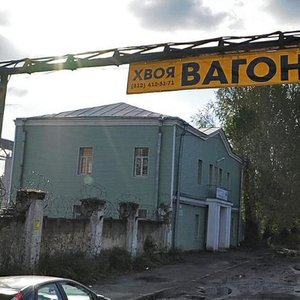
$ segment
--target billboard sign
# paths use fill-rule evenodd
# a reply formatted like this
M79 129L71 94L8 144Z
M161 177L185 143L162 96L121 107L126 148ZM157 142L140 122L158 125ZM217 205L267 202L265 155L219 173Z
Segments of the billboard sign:
M207 88L215 88L235 86L268 85L288 83L295 83L300 81L300 49L296 48L291 49L241 53L219 55L204 55L179 59L163 60L140 63L134 63L130 65L128 78L127 89L128 94L181 90Z

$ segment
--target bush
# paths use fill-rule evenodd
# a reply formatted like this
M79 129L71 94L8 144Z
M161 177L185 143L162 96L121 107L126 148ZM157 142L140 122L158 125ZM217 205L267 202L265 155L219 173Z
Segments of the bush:
M90 282L98 279L108 274L115 272L127 272L132 270L132 260L130 255L127 251L120 248L115 248L108 250L104 250L101 254L96 257L88 257L82 252L63 254L56 254L51 256L47 255L41 257L37 272L40 274L54 276L70 278L82 282Z
M94 267L93 259L86 257L82 252L76 252L78 253L58 254L52 256L46 255L41 257L38 269L38 274L69 278L80 281L90 281L96 278L97 271Z
M147 242L146 252L142 255L132 258L126 250L116 247L108 250L104 250L96 257L92 257L86 256L83 252L69 253L58 253L51 255L42 255L40 258L39 264L35 274L45 275L70 278L85 283L92 282L101 279L114 273L124 273L132 271L141 271L162 265L180 262L182 261L182 252L178 249L174 249L167 252L162 252L154 251L153 243ZM0 266L0 275L13 275L26 274L26 270L23 270L20 265L8 264Z
M131 271L132 269L132 260L131 256L127 251L123 249L118 247L114 247L114 248L108 250L104 250L100 255L99 259L101 260L102 255L105 258L107 258L103 260L108 262L108 266L107 270L110 272L115 272L113 271L122 272Z

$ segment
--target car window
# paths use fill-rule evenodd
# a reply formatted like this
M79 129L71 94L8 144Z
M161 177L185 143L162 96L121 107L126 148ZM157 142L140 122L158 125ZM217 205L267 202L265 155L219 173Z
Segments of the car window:
M68 300L93 300L93 297L89 291L82 287L78 285L69 283L62 283L61 285L63 288L67 296Z
M56 285L54 284L48 284L42 286L37 289L37 300L62 300L62 298Z

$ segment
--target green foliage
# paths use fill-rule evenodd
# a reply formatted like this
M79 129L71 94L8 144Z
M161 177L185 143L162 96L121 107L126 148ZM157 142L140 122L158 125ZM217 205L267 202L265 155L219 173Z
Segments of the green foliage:
M124 273L132 270L132 260L130 254L125 250L116 247L109 250L102 251L101 254L96 257L87 257L83 252L74 253L49 255L41 256L39 266L37 272L40 274L63 277L69 278L80 281L86 282L99 279L108 274L119 272Z
M299 202L300 186L300 85L278 85L276 86L246 87L219 89L217 93L218 101L216 107L216 113L233 147L234 151L242 157L245 163L244 174L244 196L246 231L246 237L255 239L255 235L263 233L266 228L274 233L284 228L290 230L295 222L299 222L300 214L300 206Z
M157 249L157 246L151 237L152 236L147 236L145 240L143 248L146 255L150 256L154 254Z
M102 263L103 259L108 262L108 267L105 269L109 272L115 272L113 271L120 272L126 272L131 271L132 267L132 260L131 256L127 251L123 249L118 247L114 247L114 248L108 250L104 250L98 258Z
M83 253L79 252L78 253L56 254L51 256L47 255L41 257L37 273L45 275L60 277L70 278L75 280L84 281L90 281L97 277L98 271L94 263L91 258L86 257Z
M200 109L199 109L197 113L191 116L192 123L198 128L207 128L216 127L216 117L214 111L214 103L211 101L207 103L207 104L204 108Z
M145 246L149 250L148 252L133 258L126 250L116 247L108 250L104 250L96 257L87 257L83 252L64 254L46 255L41 257L38 269L35 271L38 274L70 278L82 282L91 282L96 280L100 280L105 277L117 273L125 273L133 271L141 271L161 265L183 261L179 259L180 254L177 250L169 253L159 252L154 252L150 251L150 242L148 241ZM19 273L13 272L9 274L17 274Z

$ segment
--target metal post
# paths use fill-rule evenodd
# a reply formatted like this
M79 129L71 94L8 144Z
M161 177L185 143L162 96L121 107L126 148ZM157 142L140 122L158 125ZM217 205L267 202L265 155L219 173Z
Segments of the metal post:
M8 80L8 76L6 75L0 75L0 139L2 135L2 128L4 115L5 103L7 88Z

